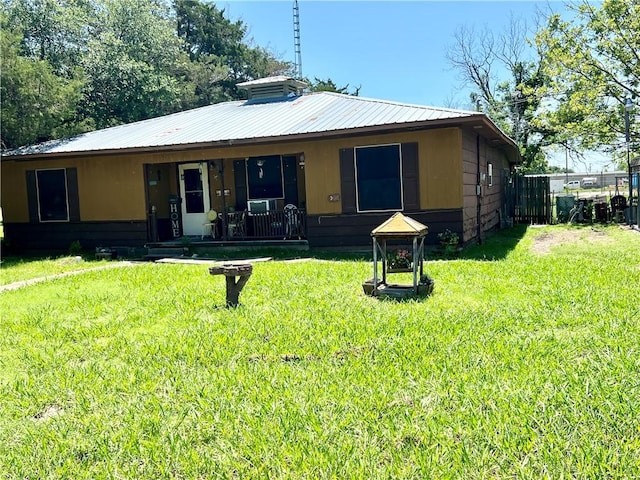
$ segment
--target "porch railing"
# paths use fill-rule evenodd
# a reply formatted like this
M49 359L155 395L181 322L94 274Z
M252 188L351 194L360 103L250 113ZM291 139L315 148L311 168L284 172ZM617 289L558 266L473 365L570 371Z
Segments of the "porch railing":
M263 213L245 214L243 219L246 223L242 232L244 237L250 239L299 239L306 238L306 215L304 210L297 209L292 211L278 210L271 210ZM235 239L237 236L231 236Z

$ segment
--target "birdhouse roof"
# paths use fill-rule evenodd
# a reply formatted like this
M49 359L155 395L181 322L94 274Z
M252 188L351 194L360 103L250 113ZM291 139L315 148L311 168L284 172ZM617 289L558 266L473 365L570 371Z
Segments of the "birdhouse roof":
M420 237L425 236L428 232L428 227L425 225L411 218L404 215L400 212L397 212L379 226L372 230L371 235L374 237Z

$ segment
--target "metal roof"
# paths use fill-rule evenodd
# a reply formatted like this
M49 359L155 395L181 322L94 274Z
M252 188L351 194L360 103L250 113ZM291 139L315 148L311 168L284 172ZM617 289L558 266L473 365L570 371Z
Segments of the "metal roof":
M333 133L339 134L358 129L415 126L425 126L432 122L439 124L474 119L486 126L498 136L501 144L516 145L483 114L476 112L414 105L352 96L329 92L319 92L298 96L292 96L275 100L256 100L224 102L160 117L86 133L70 138L20 148L2 153L4 157L28 155L75 154L92 152L180 147L205 144L253 142L266 141L303 135L307 137L322 136Z

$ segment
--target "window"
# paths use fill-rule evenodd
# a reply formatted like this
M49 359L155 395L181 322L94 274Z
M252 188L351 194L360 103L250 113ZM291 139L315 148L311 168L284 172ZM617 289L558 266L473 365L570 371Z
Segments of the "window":
M366 147L355 147L355 157L356 199L358 212L371 211L391 211L403 209L401 153L400 144Z
M283 193L284 189L283 185L282 166L282 161L279 155L272 156L252 157L248 159L246 163L247 173L248 195L248 199L280 199L284 197Z
M186 213L201 213L205 211L204 204L204 191L202 179L202 174L199 168L184 168L183 173L185 204L185 209Z
M67 189L67 178L65 169L51 169L47 170L36 170L37 203L39 219L41 222L58 221L69 221L69 213Z
M488 163L487 167L488 173L488 186L492 186L493 184L493 167L492 163Z

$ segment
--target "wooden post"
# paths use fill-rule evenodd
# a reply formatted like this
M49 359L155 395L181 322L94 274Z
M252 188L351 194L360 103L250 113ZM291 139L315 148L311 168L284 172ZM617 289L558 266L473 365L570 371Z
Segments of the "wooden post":
M226 282L226 303L227 307L235 307L238 305L240 292L248 281L252 273L252 264L225 264L227 265L222 265L210 267L209 271L211 275L224 275Z

